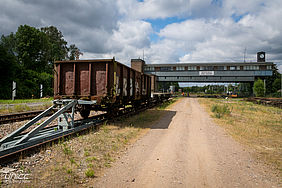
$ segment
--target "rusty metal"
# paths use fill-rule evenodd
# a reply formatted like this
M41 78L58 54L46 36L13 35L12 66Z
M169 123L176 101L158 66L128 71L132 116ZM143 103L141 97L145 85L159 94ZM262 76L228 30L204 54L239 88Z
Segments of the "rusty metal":
M112 59L98 59L94 60L83 60L61 61L55 61L55 70L56 72L54 82L54 99L72 99L95 100L97 101L97 103L93 109L100 105L117 104L126 105L123 103L128 103L133 102L130 100L142 100L150 97L151 91L150 87L148 85L149 76L128 67Z

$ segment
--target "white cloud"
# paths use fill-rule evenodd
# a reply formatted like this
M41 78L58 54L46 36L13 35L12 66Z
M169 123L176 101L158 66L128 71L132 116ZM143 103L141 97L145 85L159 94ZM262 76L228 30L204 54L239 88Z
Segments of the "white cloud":
M138 20L136 21L129 21L123 22L119 21L117 30L114 30L113 33L112 37L109 39L108 43L109 49L111 49L115 51L120 51L124 48L128 47L129 46L133 46L141 49L150 45L150 40L149 36L152 31L153 31L150 23L144 21L140 21Z
M90 57L95 58L100 57L111 58L115 56L117 60L125 64L129 65L131 59L141 57L144 49L148 49L150 46L150 40L149 36L153 31L150 23L143 21L137 20L135 21L119 21L117 24L117 29L114 29L111 36L105 41L105 46L108 53L99 54L95 53L87 53L87 56L83 56L82 58Z
M282 60L282 26L281 22L282 14L282 0L267 1L263 0L250 0L246 1L228 0L147 0L141 2L134 0L99 0L91 1L63 0L59 1L55 0L44 1L32 0L2 0L0 10L0 32L5 35L15 31L20 24L26 24L36 27L53 25L63 32L69 44L74 43L84 52L83 58L111 58L115 56L120 62L129 64L131 58L142 57L144 49L147 63L201 62L214 61L242 61L245 47L247 48L247 61L256 61L256 51L267 51L267 60L277 62ZM155 27L145 20L159 19L163 21L170 17L178 17L185 20L179 23L173 23L161 28L159 33L154 33L161 38L152 42L150 38Z
M158 18L164 18L176 16L180 16L187 15L189 10L189 0L173 0L175 1L167 0L145 0L142 2L135 1L129 0L119 0L118 3L120 10L120 12L128 16L127 17L127 18L136 19L145 19L149 18L153 19Z
M246 14L237 22L231 18L231 15L220 18L203 18L187 20L180 23L175 23L168 25L159 32L159 35L164 39L161 43L166 47L161 50L170 64L173 58L175 62L202 62L225 61L243 61L244 49L247 48L247 52L246 61L256 61L256 52L261 51L267 51L267 61L281 61L282 47L282 26L277 19L278 17L282 18L282 11L279 3L271 3L263 6L259 5L255 6L258 14ZM175 55L183 53L184 54L175 59ZM152 48L162 48L157 45L153 45ZM236 13L237 8L232 7ZM155 62L156 58L151 60ZM239 15L242 12L238 12Z
M43 1L31 0L2 0L0 10L1 14L0 23L0 30L1 34L8 34L11 32L16 32L18 26L26 24L38 28L53 25L57 27L63 33L69 44L75 43L81 50L89 52L106 53L105 41L112 35L112 30L116 29L117 23L119 16L117 5L115 0L110 0L106 1L100 0L91 1L61 0L60 1L54 0Z

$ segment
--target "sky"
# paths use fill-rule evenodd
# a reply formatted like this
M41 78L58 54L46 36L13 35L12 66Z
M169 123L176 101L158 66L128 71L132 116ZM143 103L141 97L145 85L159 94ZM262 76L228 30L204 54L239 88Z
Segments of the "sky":
M266 51L266 61L275 62L282 73L282 0L276 0L45 0L0 0L0 34L6 35L17 30L18 26L26 24L38 28L52 25L58 28L63 34L68 44L76 44L84 54L80 59L113 58L126 65L130 65L130 59L143 58L143 51L145 60L147 64L163 63L230 62L243 61L244 53L246 62L256 62L256 52Z

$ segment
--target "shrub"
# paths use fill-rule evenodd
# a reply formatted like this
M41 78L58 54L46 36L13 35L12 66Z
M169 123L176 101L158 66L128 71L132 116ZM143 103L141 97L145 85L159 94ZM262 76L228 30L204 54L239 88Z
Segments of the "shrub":
M257 97L263 97L264 95L265 90L264 88L264 84L262 80L260 79L259 79L255 81L254 86L254 92Z
M211 109L211 111L215 113L215 117L218 118L220 118L225 115L229 115L231 112L231 111L227 105L219 105L215 104L217 105L213 105Z

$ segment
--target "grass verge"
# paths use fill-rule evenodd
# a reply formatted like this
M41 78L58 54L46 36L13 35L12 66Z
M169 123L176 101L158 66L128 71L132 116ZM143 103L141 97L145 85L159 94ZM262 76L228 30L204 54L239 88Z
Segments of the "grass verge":
M249 146L255 149L258 155L256 156L269 164L273 165L279 170L281 176L282 168L282 147L282 109L254 104L253 103L240 100L236 99L199 99L200 102L206 109L214 119L216 123L224 127L227 132L240 142Z
M111 167L115 160L126 150L127 146L135 141L149 131L150 128L164 115L168 112L159 108L150 109L130 117L121 119L120 120L102 125L99 130L90 130L85 134L77 135L70 139L61 140L58 144L55 144L48 149L49 155L43 159L44 162L34 167L29 169L33 175L33 180L29 186L40 187L50 186L61 187L69 186L72 187L77 187L82 185L86 186L93 185L93 181L95 181L95 177L98 177L102 175L103 169Z
M45 102L52 101L53 99L53 97L49 97L51 98L34 99L23 99L7 100L0 100L0 104L15 104L26 103L30 103Z
M5 114L14 113L30 111L43 110L44 110L51 106L52 105L52 101L50 100L46 100L48 101L41 101L42 104L34 105L28 105L24 103L17 103L12 104L4 103L9 105L0 105L0 114Z

